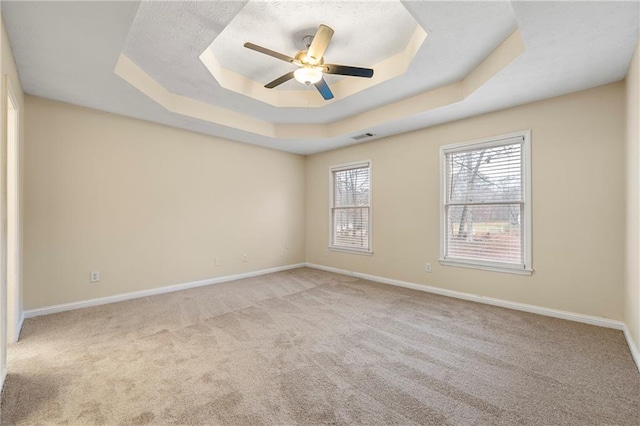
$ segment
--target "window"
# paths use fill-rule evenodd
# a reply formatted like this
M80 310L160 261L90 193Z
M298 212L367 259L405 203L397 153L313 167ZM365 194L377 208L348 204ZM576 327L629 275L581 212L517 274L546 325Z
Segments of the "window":
M447 265L472 267L507 272L531 274L531 267L530 162L530 132L526 131L483 140L441 147L442 194L441 199L441 263Z
M371 196L370 161L331 167L331 179L332 183L331 194L331 222L330 249L335 250L367 254L371 254Z

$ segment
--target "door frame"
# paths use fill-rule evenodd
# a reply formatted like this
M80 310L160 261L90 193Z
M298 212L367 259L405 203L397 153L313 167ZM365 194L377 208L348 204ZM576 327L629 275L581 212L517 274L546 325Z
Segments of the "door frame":
M19 162L20 154L20 109L9 78L5 75L6 99L6 157L4 178L6 186L6 216L7 220L6 231L7 244L5 253L7 260L6 267L7 297L7 343L14 343L18 341L23 319L21 301L21 279L20 230L20 166Z

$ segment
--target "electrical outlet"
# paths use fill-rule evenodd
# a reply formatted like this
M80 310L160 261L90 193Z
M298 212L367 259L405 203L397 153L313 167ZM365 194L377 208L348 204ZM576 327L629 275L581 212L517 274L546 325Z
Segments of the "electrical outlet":
M215 257L215 266L219 266L220 264L220 259L219 257Z
M324 253L325 257L329 256L329 249L325 249Z
M431 263L426 263L425 266L425 271L428 273L432 272L432 270Z
M94 271L90 272L90 282L92 283L96 283L100 281L100 272L98 271Z
M242 257L242 262L248 262L248 256L247 254L243 254Z

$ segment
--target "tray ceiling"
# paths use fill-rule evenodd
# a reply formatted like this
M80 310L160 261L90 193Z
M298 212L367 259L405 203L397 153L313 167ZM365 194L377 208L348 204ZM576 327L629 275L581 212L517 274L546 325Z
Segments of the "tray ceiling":
M381 137L609 83L624 78L638 35L638 2L403 2L393 1L221 2L51 2L3 2L2 10L24 89L30 94L153 121L238 141L306 154L358 143L350 137L367 131ZM278 93L274 102L229 88L229 84L218 80L200 59L204 52L210 52L224 69L255 83L259 88L292 66L241 47L247 40L290 55L300 48L299 40L322 22L337 30L326 55L330 62L361 66L378 65L371 86L365 86L355 78L331 79L336 99L325 103L316 92L293 81L273 91ZM427 36L414 45L413 56L404 61L404 70L393 76L380 64L405 52L418 28ZM299 92L307 104L281 100Z

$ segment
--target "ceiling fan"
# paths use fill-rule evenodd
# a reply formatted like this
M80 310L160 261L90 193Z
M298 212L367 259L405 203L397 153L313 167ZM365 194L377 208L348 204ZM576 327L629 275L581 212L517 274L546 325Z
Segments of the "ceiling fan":
M333 29L326 25L320 24L314 37L310 35L304 37L303 41L308 49L299 51L292 57L248 42L243 45L245 47L293 64L299 67L297 70L287 73L268 83L263 87L271 89L286 82L293 78L299 82L308 85L313 84L325 100L331 100L334 96L324 78L324 74L331 74L369 78L373 76L373 69L331 64L325 64L323 56L334 33Z

